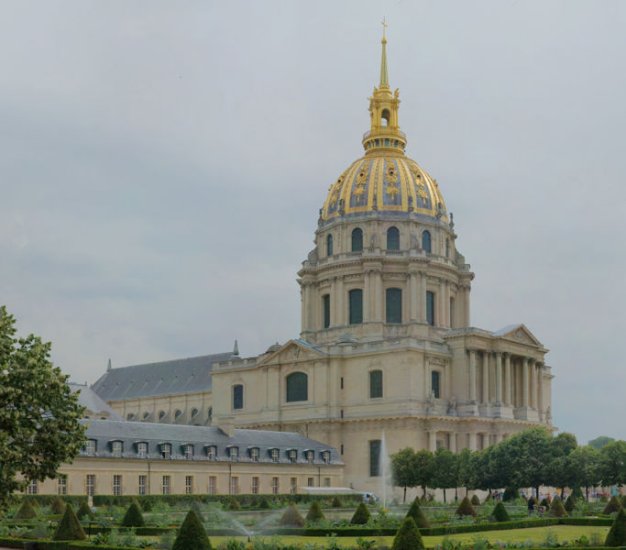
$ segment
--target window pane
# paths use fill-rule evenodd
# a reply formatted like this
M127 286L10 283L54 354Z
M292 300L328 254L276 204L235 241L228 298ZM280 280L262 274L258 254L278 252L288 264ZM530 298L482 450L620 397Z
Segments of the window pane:
M383 397L383 374L381 370L370 371L370 398L378 398Z
M352 235L351 248L352 252L359 252L363 250L363 231L359 228L357 228L352 231Z
M333 239L332 235L328 235L327 238L326 242L327 250L327 256L332 256L333 254Z
M234 385L233 388L233 409L243 409L243 385Z
M440 398L440 373L436 371L432 371L431 376L431 384L432 394L434 398Z
M386 323L402 323L402 290L397 288L390 288L386 290Z
M380 476L380 460L381 440L369 440L370 462L370 477L376 477Z
M435 294L430 291L426 291L426 313L427 323L432 326L436 325L435 324Z
M330 327L330 295L327 294L322 296L323 306L323 328L327 328Z
M395 227L390 227L387 232L387 250L400 250L400 243L399 230Z
M349 324L361 324L363 321L363 308L362 306L363 294L361 289L354 289L349 291Z
M430 232L425 230L422 234L422 248L425 252L430 253L432 252L431 237Z
M308 376L304 373L293 373L286 377L287 395L287 402L302 401L306 401L308 398Z

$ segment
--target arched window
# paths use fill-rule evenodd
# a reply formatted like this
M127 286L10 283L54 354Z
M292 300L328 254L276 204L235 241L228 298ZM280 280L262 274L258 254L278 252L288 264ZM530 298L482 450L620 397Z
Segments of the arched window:
M435 293L431 291L426 291L426 317L428 325L435 326Z
M352 231L351 238L351 252L361 252L363 249L363 231L359 228L357 228Z
M400 238L399 231L397 227L390 227L387 231L387 250L400 250Z
M389 125L390 115L390 113L388 109L384 109L381 114L381 126L386 127Z
M361 324L363 321L363 293L361 289L354 289L349 291L349 324Z
M162 410L161 410L158 415L159 420L163 420L165 418L166 414L166 412Z
M440 398L440 380L441 376L439 371L431 371L431 390L433 398Z
M374 370L369 372L370 392L370 398L383 398L383 374L381 370Z
M332 256L333 254L333 238L332 234L328 234L326 240L326 248L327 256Z
M308 398L308 376L304 373L300 372L296 372L286 376L286 401L289 402L306 401Z
M323 316L323 328L330 328L330 294L326 294L322 296Z
M233 386L232 393L232 406L234 410L243 409L244 399L244 390L243 385L239 384Z
M430 254L432 251L431 236L430 232L426 230L422 234L422 248L425 252Z
M386 323L402 323L402 290L397 288L388 288L386 291Z

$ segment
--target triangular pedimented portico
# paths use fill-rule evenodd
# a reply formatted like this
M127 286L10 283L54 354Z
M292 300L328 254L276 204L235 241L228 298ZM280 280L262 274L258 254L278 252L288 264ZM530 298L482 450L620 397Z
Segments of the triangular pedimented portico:
M260 356L258 361L257 366L266 366L284 364L291 363L289 364L301 363L318 360L323 358L328 355L317 347L302 339L291 339L281 346L272 346L265 355Z
M493 332L493 335L499 338L511 340L525 344L532 345L543 348L542 344L528 328L522 323L518 324L508 325L498 330Z

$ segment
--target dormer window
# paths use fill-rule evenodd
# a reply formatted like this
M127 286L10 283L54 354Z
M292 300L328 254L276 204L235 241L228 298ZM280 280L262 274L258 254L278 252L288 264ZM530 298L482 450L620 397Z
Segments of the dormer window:
M88 439L85 443L83 448L85 453L91 455L95 455L97 450L97 441L92 439Z
M249 455L251 460L255 462L258 462L260 458L260 451L258 447L253 447L249 449Z
M137 454L138 458L146 458L148 453L148 443L146 442L138 442L137 445Z
M287 456L290 462L292 463L296 463L297 459L297 450L295 449L289 449L287 452Z
M315 452L312 450L306 450L305 453L305 457L308 463L311 464L314 462L315 456Z
M326 464L330 463L330 458L331 456L330 451L326 450L321 452L321 457L322 461Z
M121 457L122 455L123 449L123 445L122 441L112 441L111 444L112 455L115 457Z
M213 445L210 445L206 447L207 451L207 456L209 460L216 460L217 456L217 447Z
M183 447L183 451L185 459L189 460L193 459L194 450L194 446L191 444L185 444Z
M237 461L239 457L239 448L235 446L232 446L228 448L228 454L231 461Z
M279 462L280 457L279 450L280 449L274 448L273 448L269 450L270 457L273 462Z
M160 446L160 450L161 458L166 459L170 459L172 454L172 447L170 443L162 443Z

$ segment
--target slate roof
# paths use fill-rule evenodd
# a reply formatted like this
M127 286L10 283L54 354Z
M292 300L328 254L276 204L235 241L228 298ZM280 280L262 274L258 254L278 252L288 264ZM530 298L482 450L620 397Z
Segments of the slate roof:
M236 357L232 352L217 354L116 368L110 369L90 387L104 400L109 401L123 400L136 398L197 392L210 390L212 385L211 374L213 363L230 360Z
M69 383L68 385L73 392L77 392L79 395L79 401L87 410L94 414L99 414L106 413L111 420L123 420L117 413L88 386L75 383Z
M521 323L517 323L519 324L511 324L501 328L501 329L494 331L493 334L495 336L502 336L511 332L514 330L523 326Z
M161 444L170 443L172 454L169 460L190 460L184 457L184 446L190 443L194 447L192 460L205 460L229 461L229 447L236 446L239 450L238 462L252 462L248 449L255 447L259 449L259 462L275 463L271 456L270 449L280 449L278 463L292 463L288 454L288 450L297 450L297 463L308 463L304 450L314 450L314 464L325 464L322 457L322 452L326 451L330 453L330 464L342 464L340 456L334 448L296 433L258 430L234 429L234 435L230 437L217 427L164 424L159 423L104 420L84 420L87 426L86 438L97 441L95 457L113 458L111 442L122 441L123 445L122 458L142 458L137 456L137 443L142 442L148 443L148 455L144 458L161 459ZM216 459L210 459L206 452L209 446L216 446ZM95 456L84 449L80 456Z

